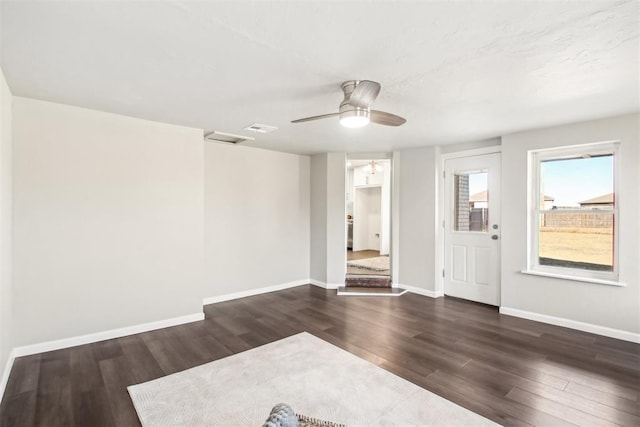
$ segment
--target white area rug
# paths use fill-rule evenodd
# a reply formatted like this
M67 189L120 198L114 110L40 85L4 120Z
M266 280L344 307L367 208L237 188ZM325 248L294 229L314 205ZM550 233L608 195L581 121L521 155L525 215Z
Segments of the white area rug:
M378 257L368 258L348 261L347 264L348 267L355 267L362 268L374 271L383 271L389 269L389 256L380 256Z
M127 387L143 426L261 426L273 406L280 402L289 404L296 412L312 417L353 426L395 425L400 426L495 426L493 422L417 386L306 332L288 338L152 381Z

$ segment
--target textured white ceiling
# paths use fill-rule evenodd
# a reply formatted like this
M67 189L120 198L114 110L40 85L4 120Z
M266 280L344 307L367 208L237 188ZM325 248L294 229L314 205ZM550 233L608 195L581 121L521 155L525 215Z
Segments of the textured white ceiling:
M13 94L175 124L233 133L251 134L241 129L255 122L277 126L279 130L243 144L296 153L379 151L488 138L520 130L639 111L639 1L350 2L240 2L141 2L20 2L2 1L1 65ZM351 79L379 80L383 89L373 108L404 116L409 122L400 128L371 125L361 129L345 129L334 119L291 125L293 119L336 111L341 100L340 82Z

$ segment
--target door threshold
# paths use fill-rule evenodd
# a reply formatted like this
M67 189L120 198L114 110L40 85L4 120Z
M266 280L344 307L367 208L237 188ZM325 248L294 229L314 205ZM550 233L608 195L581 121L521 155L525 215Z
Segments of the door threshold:
M381 288L370 287L340 286L337 290L337 295L350 296L399 296L409 291L407 289L391 287L387 287Z

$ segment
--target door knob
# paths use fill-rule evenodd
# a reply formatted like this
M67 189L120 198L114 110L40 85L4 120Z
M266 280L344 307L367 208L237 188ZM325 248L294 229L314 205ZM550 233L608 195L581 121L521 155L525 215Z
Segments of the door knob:
M498 235L495 234L491 236L491 239L494 240L498 240Z

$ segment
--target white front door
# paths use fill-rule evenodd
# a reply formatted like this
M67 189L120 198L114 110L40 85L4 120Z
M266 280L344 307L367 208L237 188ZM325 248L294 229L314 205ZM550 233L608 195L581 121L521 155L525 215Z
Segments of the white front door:
M444 189L444 290L447 295L498 306L500 301L500 153L495 153L445 160Z

